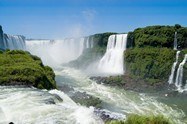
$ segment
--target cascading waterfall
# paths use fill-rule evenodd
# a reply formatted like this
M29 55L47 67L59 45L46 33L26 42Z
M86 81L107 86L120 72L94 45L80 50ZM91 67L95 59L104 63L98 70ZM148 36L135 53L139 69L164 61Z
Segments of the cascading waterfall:
M177 63L178 65L178 60L180 52L181 51L177 51L176 56L176 60L173 64L171 72L171 75L169 77L168 83L171 84L174 82L174 76Z
M183 61L180 63L178 68L177 73L175 84L175 85L178 89L179 91L183 89L182 87L183 85L183 67L187 60L187 54L185 54Z
M94 37L92 35L91 40L91 46L89 47L93 48L94 46Z
M119 34L115 35L111 35L108 40L107 49L105 54L101 59L98 66L100 72L102 73L111 75L122 74L124 73L124 69L123 64L124 66L124 62L123 59L124 61L123 53L126 49L127 45L127 34Z
M84 48L93 48L94 44L93 37L87 37L86 39L85 37Z
M184 92L182 91L187 90L187 83L185 86L183 83L183 67L187 60L187 55L186 53L183 60L179 65L179 66L177 70L175 82L175 86L178 88L176 89L180 92ZM176 67L178 63L178 59L179 57L180 51L177 51L176 56L176 60L173 64L170 77L169 78L168 83L170 84L174 83L174 78ZM174 41L174 50L177 50L177 32L175 32Z
M25 50L25 37L18 35L12 35L4 34L3 41L4 45L4 49L8 49L12 50L16 49Z
M87 38L85 44L86 42L86 48L89 48L90 44L89 45L89 40L90 38L89 37Z
M79 38L75 39L71 38L73 39L57 40L52 40L54 41L48 40L26 40L26 44L27 50L31 52L33 54L40 56L44 63L45 64L55 67L61 64L67 63L78 58L82 53L84 49L89 48L91 48L90 42L89 38Z
M177 50L177 32L175 32L174 41L174 50Z

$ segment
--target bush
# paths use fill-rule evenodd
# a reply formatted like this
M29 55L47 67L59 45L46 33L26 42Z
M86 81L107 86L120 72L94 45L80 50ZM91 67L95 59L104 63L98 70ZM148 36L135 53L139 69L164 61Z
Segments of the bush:
M130 115L127 119L124 124L170 124L172 123L168 120L170 119L167 119L160 115L156 116L146 116L134 115Z
M107 122L106 124L171 124L171 122L169 121L170 120L161 115L155 116L144 116L144 115L142 116L134 114L135 115L130 115L127 119L126 121L120 121L116 120L116 121Z
M164 47L173 48L174 36L175 32L177 32L178 47L181 48L186 48L187 46L187 28L185 27L181 27L181 26L177 24L174 26L148 26L144 28L138 28L133 31L134 32L129 32L128 41L131 42L132 45L136 47L143 47L147 46L158 47Z
M124 84L122 76L109 76L111 77L106 77L106 81L105 79L104 83L107 84L113 85L112 84L119 86L122 86Z

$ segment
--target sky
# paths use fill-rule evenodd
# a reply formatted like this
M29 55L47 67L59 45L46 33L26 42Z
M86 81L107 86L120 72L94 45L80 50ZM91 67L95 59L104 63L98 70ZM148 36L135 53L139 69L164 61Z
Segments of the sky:
M132 31L136 28L141 27L152 25L170 25L179 24L183 26L187 27L187 0L0 0L0 25L2 25L4 32L8 34L17 35L17 34L26 36L27 38L48 39L62 39L68 37L76 37L85 36L97 33L108 32L115 32L122 33Z

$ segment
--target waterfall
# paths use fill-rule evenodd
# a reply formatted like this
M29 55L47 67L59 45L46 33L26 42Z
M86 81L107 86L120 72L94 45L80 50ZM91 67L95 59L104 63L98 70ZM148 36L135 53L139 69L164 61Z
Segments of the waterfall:
M172 67L171 74L169 77L168 83L171 84L173 83L174 77L176 66L178 64L178 60L180 52L181 51L177 51L176 56L176 61L174 62Z
M3 47L4 49L8 49L12 50L17 49L25 50L25 37L24 36L16 35L12 35L4 34L3 41L4 46Z
M0 50L5 48L2 46L4 46L3 39L3 32L1 24L0 27Z
M175 85L178 89L179 90L183 89L182 88L183 82L183 67L187 60L187 54L185 54L185 56L183 60L179 65L177 72L176 81L175 80Z
M58 65L70 62L71 61L76 59L83 53L84 49L89 48L91 48L91 46L89 45L91 41L90 42L89 38L69 38L71 39L57 40L27 40L26 42L27 50L34 54L38 56L43 60L44 64L46 64L54 67L54 65Z
M89 47L93 48L94 46L94 37L92 35L91 40L91 46Z
M177 32L175 32L174 41L174 50L177 50Z
M93 37L87 37L86 39L85 37L84 48L93 48L94 44Z
M89 42L90 38L89 36L86 40L86 48L89 48L90 47L90 43Z
M100 71L102 73L111 75L122 74L124 73L124 69L123 65L124 61L123 62L124 58L123 53L127 46L126 47L127 43L127 34L119 34L117 35L111 35L108 40L107 49L105 54L101 59L99 62L98 68Z

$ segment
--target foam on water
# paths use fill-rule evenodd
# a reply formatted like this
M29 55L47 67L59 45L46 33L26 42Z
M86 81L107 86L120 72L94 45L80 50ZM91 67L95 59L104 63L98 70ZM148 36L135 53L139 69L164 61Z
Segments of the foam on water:
M70 77L74 79L74 81L70 83L66 82L66 85L67 84L72 85L77 87L74 89L82 92L86 92L91 95L98 97L103 101L104 101L103 106L103 108L112 113L117 113L120 115L125 115L123 116L119 116L119 118L123 117L124 119L126 115L133 113L146 115L150 115L151 114L156 115L161 114L172 119L175 122L179 124L184 122L180 122L185 115L181 110L177 110L173 109L165 104L159 102L153 97L148 96L144 94L140 94L133 92L131 92L120 89L113 87L105 86L101 84L97 84L97 83L91 80L84 74L77 70L70 68L64 68L64 70L60 71L56 71L57 76L64 75L67 77ZM64 81L60 83L65 83ZM72 84L75 83L76 85Z
M43 123L52 124L62 123L65 124L101 124L103 123L101 119L94 114L93 109L94 108L89 108L81 106L80 106L75 103L65 94L64 93L57 90L47 91L41 91L36 89L28 88L3 87L0 87L0 123L6 123L13 122L16 124L32 124L30 123L39 124L45 124ZM60 99L61 97L63 100L62 102ZM80 118L82 118L81 122Z

